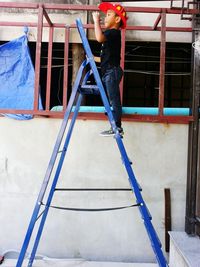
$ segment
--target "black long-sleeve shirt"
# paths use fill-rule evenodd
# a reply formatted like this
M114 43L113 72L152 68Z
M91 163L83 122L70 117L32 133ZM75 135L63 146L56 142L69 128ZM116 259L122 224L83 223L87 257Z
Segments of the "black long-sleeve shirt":
M101 59L101 72L104 73L106 69L110 68L114 66L118 66L120 65L121 53L121 31L116 29L109 29L104 32L106 39L106 41L102 44L101 55L100 53Z

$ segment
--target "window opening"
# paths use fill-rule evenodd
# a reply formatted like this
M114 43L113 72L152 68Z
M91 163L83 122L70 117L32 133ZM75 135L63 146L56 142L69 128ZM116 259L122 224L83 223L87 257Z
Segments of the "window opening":
M124 80L123 103L123 107L158 107L159 79L160 55L160 42L126 42ZM165 107L189 107L189 101L191 70L191 45L186 43L167 43L166 48L166 62L165 85ZM64 43L53 43L52 62L51 88L50 103L50 110L54 107L63 105L63 82L64 60ZM48 43L44 42L42 44L41 60L40 89L43 107L45 107L46 95L47 70L48 48ZM72 88L72 46L70 43L69 50L69 57L67 99L69 100ZM100 96L94 95L87 95L85 100L84 105L89 106L102 106L102 102ZM98 57L102 45L95 41L90 41L90 44L93 54ZM30 42L28 43L33 64L35 64L35 60L36 42ZM100 64L96 63L98 68L100 73ZM95 82L91 76L90 83ZM1 40L0 44L6 43Z
M160 42L126 42L124 78L123 105L125 107L158 107L159 83L160 55ZM165 85L165 100L164 107L189 107L190 80L191 76L191 45L186 43L167 43L166 48L166 62ZM86 97L85 106L102 106L102 100L96 96L91 95ZM90 41L90 45L93 53L95 56L99 56L100 49L101 45L95 41ZM97 63L98 70L100 69L99 63Z
M124 89L123 102L123 106L134 107L158 107L159 81L160 53L160 43L152 42L128 42L126 46L125 61ZM165 85L165 107L189 107L189 101L191 66L191 45L184 43L167 43L166 48L166 62Z
M62 106L63 104L63 83L64 61L64 43L53 43L52 58L51 81L50 107L50 109L57 106ZM40 90L42 101L43 107L45 107L46 103L46 94L47 72L48 50L48 43L46 42L42 42L41 55L40 81ZM68 78L68 86L67 90L68 94L68 99L69 99L71 92L72 65L71 46L71 44L69 49ZM34 42L30 42L28 43L33 64L35 64L35 59L36 43Z

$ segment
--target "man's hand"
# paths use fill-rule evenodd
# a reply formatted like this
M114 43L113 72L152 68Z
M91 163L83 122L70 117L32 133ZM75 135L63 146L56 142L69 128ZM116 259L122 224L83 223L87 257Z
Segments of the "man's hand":
M95 11L97 12L93 12L92 14L94 22L95 23L99 23L100 25L100 16L99 12Z
M99 12L95 11L97 12L93 12L92 14L94 22L94 27L96 40L101 43L105 41L106 40L104 34L102 32L100 24L100 16Z

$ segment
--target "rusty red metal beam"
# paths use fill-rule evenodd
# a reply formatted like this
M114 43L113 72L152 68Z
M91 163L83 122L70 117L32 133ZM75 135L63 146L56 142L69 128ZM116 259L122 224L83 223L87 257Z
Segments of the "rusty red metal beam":
M192 116L173 116L145 115L140 115L136 114L130 115L132 114L128 114L122 116L123 121L136 121L165 123L166 123L187 124L192 121L194 120ZM64 111L58 111L60 112L55 111L39 110L36 111L32 110L22 110L4 109L0 109L0 113L3 114L28 114L36 116L43 116L59 118L63 118L64 116ZM106 114L100 113L92 113L82 112L78 114L78 119L83 119L83 120L87 119L92 120L107 120L107 116L104 115Z
M193 121L193 117L191 116L168 116L150 115L123 115L122 118L123 121L141 122L160 123L168 123L183 124L187 124L191 121ZM79 113L78 118L81 119L86 120L84 119L99 120L107 120L107 118L104 114L94 113Z
M69 44L70 28L68 27L66 27L65 32L65 37L64 54L64 65L63 82L63 110L65 110L67 106L67 100L68 84L68 67L69 51Z
M197 9L184 9L182 12L182 9L161 8L151 7L124 7L127 12L147 13L162 13L164 9L167 14L199 14L199 10ZM75 10L90 11L94 11L99 9L96 5L85 5L65 4L49 4L47 3L42 5L44 9L61 10ZM24 8L37 9L39 5L37 4L30 3L26 3L10 2L12 3L6 2L0 2L0 8Z
M48 110L50 109L50 104L51 88L51 81L52 65L52 57L53 41L53 37L54 29L55 28L51 27L49 29L49 35L48 52L48 57L47 72L47 76L46 93L46 102L45 109Z
M52 27L53 25L53 24L50 19L48 14L47 13L45 9L43 10L44 16L49 26Z
M127 26L126 30L130 30L143 31L161 31L161 27L158 27L154 29L153 28L152 26ZM192 32L192 28L190 27L166 27L166 31L173 32Z
M193 121L193 117L191 116L168 116L150 115L124 115L123 117L123 121L138 121L160 123L168 123L183 124L187 124L191 121Z
M159 86L159 101L158 105L159 109L159 115L163 115L164 101L164 95L165 77L165 66L166 56L165 58L166 50L166 13L162 13L161 16L161 35L160 52L160 69Z
M26 3L10 2L0 2L0 8L20 8L37 9L39 5L40 4L34 3Z
M125 9L127 12L144 13L161 13L166 12L166 14L182 14L182 11L181 9L162 8L150 7L125 7ZM197 9L185 9L183 12L185 14L199 14L199 10Z
M122 69L124 70L125 62L125 37L126 31L124 28L121 32L121 40L122 38L121 47L121 60L120 64ZM123 105L123 92L124 78L124 74L120 83L120 94L121 102Z
M58 10L72 10L89 11L95 11L99 10L97 6L98 5L84 5L68 4L51 4L46 3L42 5L45 9Z
M166 27L166 31L169 32L192 32L192 28L190 27ZM161 27L157 27L157 30L160 31L161 31Z
M34 94L34 111L37 111L38 109L39 92L40 82L40 74L41 56L41 47L42 41L43 17L43 8L41 4L38 9L38 19L37 36L36 52L35 67L35 77Z
M154 31L156 29L161 19L161 14L159 14L152 28Z
M37 27L37 23L25 22L27 23L21 22L0 22L0 26L17 26L21 27L25 25L29 27ZM166 31L173 32L192 32L192 28L190 27L166 27ZM146 31L152 31L154 30L153 28L152 26L127 26L126 30ZM66 24L60 23L54 23L51 25L55 28L65 28L66 26ZM95 25L91 24L87 24L89 25L84 25L84 28L89 29L93 29ZM70 28L76 28L76 25L71 23ZM48 23L43 23L43 27L49 27ZM155 31L161 31L161 27L157 27L155 30Z

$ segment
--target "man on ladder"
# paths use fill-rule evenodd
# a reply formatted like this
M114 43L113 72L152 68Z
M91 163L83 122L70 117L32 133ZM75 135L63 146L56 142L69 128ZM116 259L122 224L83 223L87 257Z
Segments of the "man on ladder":
M101 55L101 67L102 81L107 93L111 107L112 107L113 115L116 125L120 134L123 135L123 129L121 125L122 108L120 96L119 84L123 75L123 71L120 66L121 42L121 35L120 28L126 28L126 24L127 18L126 13L124 9L121 5L117 4L105 3L101 3L98 8L106 14L104 23L106 29L103 33L100 26L100 17L99 12L93 12L94 27L95 31L96 40L102 44ZM101 135L104 136L112 136L115 134L112 128L102 132Z

